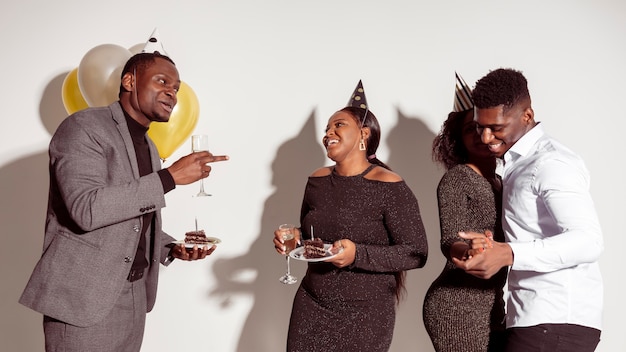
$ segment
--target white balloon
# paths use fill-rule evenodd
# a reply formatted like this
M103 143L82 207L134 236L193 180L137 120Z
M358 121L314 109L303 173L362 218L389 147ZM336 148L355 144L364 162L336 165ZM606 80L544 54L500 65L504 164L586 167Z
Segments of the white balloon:
M134 55L140 53L141 53L144 48L146 44L144 43L138 43L129 48L129 50L133 56Z
M132 55L131 51L123 47L112 44L103 44L93 48L86 53L82 59L78 67L78 82L79 88L83 96L90 107L101 106L105 106L110 104L118 99L119 89L121 81L121 72L126 62Z

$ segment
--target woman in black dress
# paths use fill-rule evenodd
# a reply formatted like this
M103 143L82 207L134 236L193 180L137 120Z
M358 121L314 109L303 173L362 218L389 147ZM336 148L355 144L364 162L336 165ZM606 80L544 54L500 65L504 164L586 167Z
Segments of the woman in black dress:
M310 238L309 230L313 227L315 236L327 243L333 243L332 251L343 248L335 257L324 262L311 262L294 299L288 332L287 351L293 352L332 351L388 351L392 338L395 321L395 306L402 293L405 270L423 267L427 257L427 239L415 196L400 176L393 172L374 156L380 140L380 129L376 118L367 107L360 81L348 107L333 114L329 120L323 142L328 157L335 162L334 166L319 168L309 178L305 190L300 219L303 239ZM273 241L278 253L285 254L278 230Z

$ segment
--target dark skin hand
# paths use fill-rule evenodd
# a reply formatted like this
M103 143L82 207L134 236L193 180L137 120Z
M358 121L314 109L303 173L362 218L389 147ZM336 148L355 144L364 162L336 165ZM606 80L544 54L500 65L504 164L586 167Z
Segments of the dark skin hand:
M287 255L281 233L280 229L276 229L274 233L274 237L273 242L275 246L276 251L280 254L283 255ZM296 228L294 232L294 235L296 242L297 245L301 245L300 240L301 235L300 230Z
M342 268L350 265L354 262L356 255L356 244L352 241L348 239L342 239L334 242L332 247L330 248L330 252L337 255L330 259L325 261L331 263L337 267Z
M212 167L208 165L210 163L229 160L229 157L225 155L214 155L206 150L201 152L195 152L181 158L175 162L169 167L167 169L172 176L176 185L187 185L209 176Z
M329 251L334 254L338 254L334 257L324 261L331 263L337 267L342 268L350 265L354 262L356 254L356 245L351 240L345 239L335 241ZM276 250L279 254L286 255L285 250L284 243L282 239L281 232L277 229L274 233L274 237L273 242ZM297 228L295 232L296 243L299 245L301 236L300 232Z
M208 163L228 160L230 158L225 155L216 156L207 151L195 152L181 158L175 162L167 169L172 176L176 185L186 185L209 176L211 169ZM170 252L171 256L181 260L190 261L203 259L213 253L217 245L198 247L197 245L192 248L186 248L181 244L173 247Z
M471 249L468 250L467 259L461 260L453 257L452 262L459 268L474 276L484 279L489 279L499 271L503 266L509 266L513 264L513 253L511 248L508 244L494 241L490 238L491 232L487 231L486 233L466 232L459 232L460 237L471 241Z
M208 256L212 254L217 247L215 244L210 247L206 246L199 248L197 244L192 248L185 248L185 246L181 244L175 246L171 249L170 254L174 258L187 261L191 261L203 259Z
M481 253L490 248L494 247L493 233L487 229L483 236L478 236L468 235L473 238L465 254L463 259L466 260L471 258L476 255ZM472 232L460 232L459 235L462 233L467 234Z

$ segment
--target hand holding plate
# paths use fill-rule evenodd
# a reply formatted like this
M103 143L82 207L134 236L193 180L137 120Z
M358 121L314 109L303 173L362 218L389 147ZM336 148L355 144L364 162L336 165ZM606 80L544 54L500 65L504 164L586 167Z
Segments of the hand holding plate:
M196 244L189 248L184 244L178 243L172 248L171 255L175 258L187 261L191 261L203 259L213 253L213 251L218 247L214 244L210 245L212 246L204 245L200 247Z
M340 268L342 268L350 265L354 262L356 254L356 247L355 243L348 239L344 239L337 241L335 241L330 249L331 252L336 251L338 252L334 256L327 261Z

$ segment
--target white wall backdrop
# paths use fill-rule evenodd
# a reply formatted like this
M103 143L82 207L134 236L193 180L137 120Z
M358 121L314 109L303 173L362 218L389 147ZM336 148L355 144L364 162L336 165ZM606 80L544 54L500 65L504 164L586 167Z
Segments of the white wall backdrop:
M345 1L231 0L132 1L24 0L3 4L0 20L2 127L0 131L0 236L0 340L5 351L43 351L41 316L16 303L41 250L47 195L47 143L65 114L61 98L62 81L89 49L107 42L129 48L144 41L158 27L165 49L177 64L182 78L195 92L200 102L200 118L195 132L210 134L212 152L229 154L232 160L215 165L205 186L214 196L208 199L192 198L199 184L180 187L166 195L165 229L178 239L193 227L194 215L208 233L224 240L208 261L176 264L162 270L157 308L148 315L143 351L283 351L291 302L296 287L282 285L276 280L284 271L284 258L274 252L271 242L272 230L282 222L298 222L299 207L307 174L327 162L319 142L329 115L344 105L358 80L362 78L369 103L384 131L378 155L405 178L418 197L428 233L431 254L426 267L409 273L407 299L400 305L392 351L433 351L422 323L421 308L424 292L444 264L440 251L435 189L442 172L430 160L430 143L451 108L455 69L472 85L492 68L512 67L523 71L529 81L536 116L550 133L582 155L592 175L592 192L604 230L606 248L601 261L605 282L604 330L598 351L625 351L626 345L622 319L626 314L619 283L623 278L621 240L626 193L620 167L625 161L623 143L626 87L626 3L620 0L436 1ZM165 166L188 152L187 143L165 162ZM295 262L296 275L303 276L304 264Z

